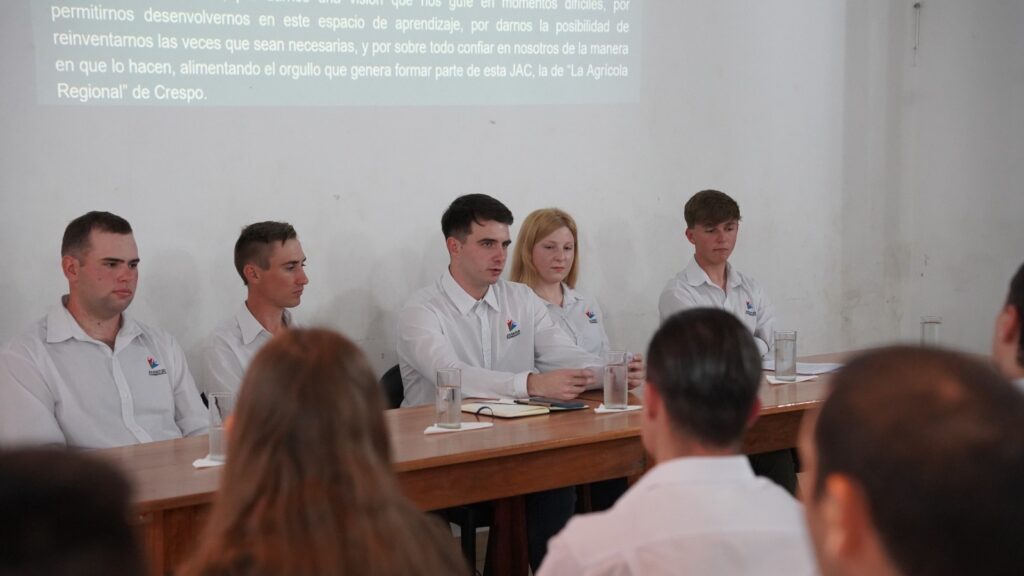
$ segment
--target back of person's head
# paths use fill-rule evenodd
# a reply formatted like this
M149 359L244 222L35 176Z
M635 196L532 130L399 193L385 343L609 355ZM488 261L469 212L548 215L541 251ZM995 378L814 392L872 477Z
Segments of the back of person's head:
M820 543L853 530L830 531L828 517L837 524L843 499L864 501L850 518L865 517L863 532L874 532L888 562L903 574L955 575L960 574L1024 574L1024 560L1018 527L1024 526L1024 501L1019 494L1024 482L1024 397L990 367L966 356L945 350L896 347L868 352L850 362L837 374L812 431L813 484L808 510L823 572L839 573L858 558L852 553L846 558L836 558Z
M270 221L266 221L247 225L242 231L235 245L234 252L234 262L236 270L242 279L244 284L248 284L244 271L246 265L254 264L265 270L270 266L270 255L275 244L283 245L289 240L297 238L297 234L294 228L289 223Z
M693 195L686 203L684 207L684 219L688 228L693 228L699 225L704 226L715 226L725 222L741 220L740 210L736 201L723 192L709 189L701 191Z
M443 233L446 239L454 237L462 242L472 231L472 223L482 224L488 221L494 221L508 225L513 224L513 216L510 210L502 203L493 197L483 194L471 194L457 197L450 205L442 216L441 224Z
M123 476L110 465L84 454L36 449L0 453L0 576L131 576L145 574L145 565L131 525L130 486Z
M434 574L463 571L462 561L449 537L425 519L401 493L391 467L389 443L383 417L384 399L367 359L350 340L330 330L295 330L286 331L266 344L254 358L242 382L229 439L228 457L206 537L188 574Z
M126 220L112 213L99 211L91 211L72 220L67 226L63 236L61 248L61 256L70 256L79 257L90 249L89 240L93 230L116 234L125 235L134 233L131 226Z
M1024 263L1019 268L1011 281L1006 303L1006 307L1011 307L1015 310L1018 328L1018 346L1016 354L1016 361L1018 366L1024 368Z
M532 286L540 280L532 255L535 245L554 232L564 227L571 232L575 244L574 257L568 274L565 279L565 283L571 288L575 288L578 273L579 249L577 226L571 215L557 208L538 209L530 213L522 223L516 239L511 276L511 281L524 283Z
M677 313L667 319L655 333L648 351L647 380L660 396L676 432L709 447L728 448L739 446L755 404L761 377L761 362L756 345L748 329L731 314L719 309L695 308Z

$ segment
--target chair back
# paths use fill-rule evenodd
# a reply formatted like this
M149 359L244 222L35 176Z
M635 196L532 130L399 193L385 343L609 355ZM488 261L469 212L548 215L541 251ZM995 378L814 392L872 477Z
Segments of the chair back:
M388 408L400 408L404 398L404 387L401 375L400 366L396 364L384 373L379 382L385 394L385 398Z

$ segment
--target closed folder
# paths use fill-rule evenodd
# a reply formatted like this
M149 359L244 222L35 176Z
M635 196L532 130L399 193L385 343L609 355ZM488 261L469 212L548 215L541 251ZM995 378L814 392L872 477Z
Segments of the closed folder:
M462 412L502 418L515 418L547 414L551 411L547 406L529 405L509 403L497 403L477 402L475 403L466 403L462 405Z

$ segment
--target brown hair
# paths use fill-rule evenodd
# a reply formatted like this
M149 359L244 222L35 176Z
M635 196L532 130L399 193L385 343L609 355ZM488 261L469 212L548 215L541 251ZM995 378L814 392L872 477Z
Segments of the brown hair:
M524 283L534 288L539 279L539 275L532 259L532 253L534 248L539 242L558 229L565 227L569 229L576 244L573 261L565 281L570 288L575 288L578 273L579 247L577 228L575 221L568 213L557 208L549 208L532 211L525 219L518 234L515 245L511 275L511 281Z
M422 514L401 494L390 463L389 444L382 412L385 403L365 355L343 335L325 330L290 330L273 339L257 353L243 381L230 437L229 456L200 550L182 574L191 575L249 574L254 575L405 575L462 574L467 570L449 532Z
M125 219L109 212L97 211L91 211L72 220L65 229L62 240L61 251L62 256L70 255L79 258L90 248L90 235L93 230L121 235L128 235L133 233L131 226Z
M741 218L738 204L728 195L720 191L708 189L698 192L687 201L684 207L684 219L689 230L700 225L716 226L727 221L739 221Z
M252 263L265 270L269 267L269 260L273 244L278 243L283 246L288 240L297 239L297 234L292 225L282 222L266 221L248 225L241 232L234 249L234 262L236 270L242 279L244 284L248 284L244 271L246 265Z

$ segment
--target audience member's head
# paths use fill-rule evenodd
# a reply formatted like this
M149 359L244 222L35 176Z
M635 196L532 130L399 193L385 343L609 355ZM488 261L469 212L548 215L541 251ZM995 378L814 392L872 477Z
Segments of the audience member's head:
M0 453L0 576L131 576L145 574L145 565L131 525L130 488L124 477L109 465L84 454L59 451L25 450Z
M993 338L993 358L1000 371L1009 378L1017 380L1024 379L1024 264L1022 264L1012 279L1005 304L996 319L995 332Z
M228 457L219 493L200 550L186 574L224 574L437 574L462 573L465 569L449 533L426 519L401 493L391 467L389 443L383 418L384 400L368 361L354 344L339 334L324 330L290 330L272 339L254 358L243 381L229 437Z
M699 226L713 227L723 223L741 220L740 210L736 201L723 192L709 189L698 192L689 199L684 206L684 219L689 230Z
M718 309L695 308L677 313L666 320L654 335L648 351L647 382L644 405L645 418L643 432L645 447L659 461L669 457L700 453L733 453L738 450L745 431L759 407L757 395L761 377L761 362L758 350L748 329L730 313Z
M571 249L565 258L568 268L554 275L571 288L575 288L578 273L579 247L576 221L568 213L556 208L547 208L531 212L522 223L516 240L511 275L513 281L527 284L534 287L553 278L548 266L543 270L538 270L538 261L552 258L556 252L564 252L566 244L571 244Z
M139 257L131 226L125 219L110 213L93 211L85 214L75 219L66 227L61 246L62 270L69 283L69 308L80 321L83 315L99 320L105 320L119 316L132 302L137 285Z
M242 231L235 245L234 254L235 267L244 284L250 288L250 294L267 300L270 304L283 308L292 308L300 303L303 287L309 282L304 269L306 258L295 230L291 225L283 222L266 221L248 225Z
M860 574L952 575L969 574L1024 574L1024 553L1016 527L1024 526L1024 500L1019 497L1024 475L1024 397L991 368L971 358L945 350L896 347L868 352L850 362L835 376L832 390L816 419L808 418L801 441L802 460L810 478L805 495L807 515L822 573L827 575Z

